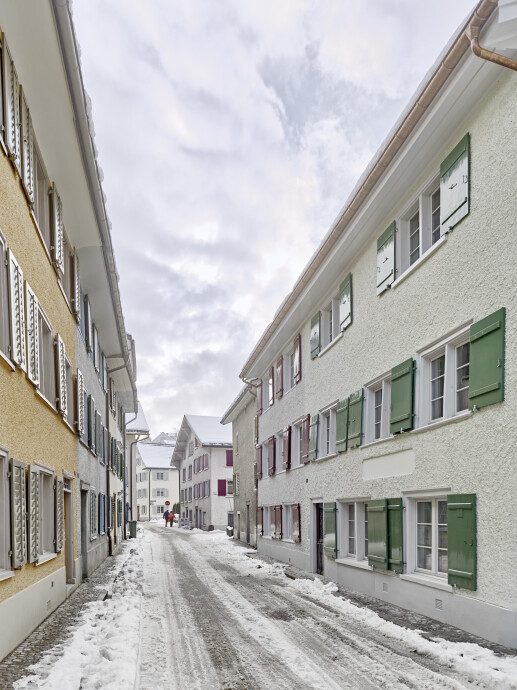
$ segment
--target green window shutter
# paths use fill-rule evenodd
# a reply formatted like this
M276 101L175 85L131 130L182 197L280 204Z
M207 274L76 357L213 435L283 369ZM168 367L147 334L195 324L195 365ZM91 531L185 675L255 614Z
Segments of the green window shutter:
M362 432L362 422L363 400L363 389L360 390L350 395L349 399L348 416L348 427L347 440L349 448L355 448L361 446Z
M340 331L344 331L352 322L352 275L350 272L340 285L339 290L339 309Z
M504 397L504 362L505 330L505 307L488 316L470 327L470 369L469 392L469 409L479 408L503 401Z
M401 498L393 498L387 500L388 537L388 569L398 573L403 573L403 507Z
M311 350L311 359L316 358L319 353L321 348L320 329L320 320L321 314L319 311L311 320L310 342Z
M347 450L348 415L348 406L349 402L347 398L338 402L336 410L336 451L339 453Z
M476 494L447 495L448 544L448 584L475 591L477 587L476 570Z
M368 502L368 564L373 567L380 570L388 570L388 534L387 503L387 499L376 499Z
M337 552L337 509L335 501L334 503L324 503L324 550L325 554L328 558L335 559Z
M377 294L380 294L390 287L395 279L395 238L396 224L394 220L390 225L377 240Z
M401 364L393 368L391 374L391 401L390 424L390 433L395 434L412 429L414 420L414 379L415 361L411 358Z
M441 164L440 169L440 219L442 235L450 230L469 213L470 195L470 180L469 159L470 137L468 132Z
M315 460L318 456L318 441L319 419L319 414L311 416L310 428L309 449L309 460Z

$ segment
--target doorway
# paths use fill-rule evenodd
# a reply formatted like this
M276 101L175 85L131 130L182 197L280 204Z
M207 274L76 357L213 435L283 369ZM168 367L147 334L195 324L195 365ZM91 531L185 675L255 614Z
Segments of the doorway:
M321 503L314 504L315 514L316 536L315 573L323 575L324 537L324 517L323 504Z

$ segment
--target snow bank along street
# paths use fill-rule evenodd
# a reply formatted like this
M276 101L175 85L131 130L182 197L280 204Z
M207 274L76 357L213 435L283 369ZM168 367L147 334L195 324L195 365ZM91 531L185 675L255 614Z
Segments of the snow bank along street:
M187 531L150 522L118 555L120 570L107 600L89 603L78 626L71 631L66 644L58 646L30 668L30 673L12 687L63 690L105 688L290 688L517 688L517 658L501 657L477 645L424 639L419 633L385 621L369 609L361 608L334 594L337 586L316 581L286 578L283 564L270 564L245 555L250 552L218 532Z

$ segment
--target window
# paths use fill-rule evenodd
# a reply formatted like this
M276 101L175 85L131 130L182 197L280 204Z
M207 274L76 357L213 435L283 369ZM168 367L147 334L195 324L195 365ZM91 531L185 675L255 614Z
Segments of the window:
M66 383L67 395L67 409L66 418L70 426L73 426L74 422L74 404L73 406L74 394L73 379L72 364L67 354L65 358Z
M156 472L155 475L155 480L159 481L163 481L166 480L166 473L164 472Z
M141 507L140 505L140 510L143 515L146 515L147 513L147 507L146 505L142 505Z
M321 310L321 345L322 349L326 347L336 338L340 331L339 326L339 300L337 295Z
M233 480L227 480L227 486L226 491L227 495L233 495L234 491L234 487Z
M168 496L168 492L167 490L162 488L158 488L157 490L156 488L156 497L166 497Z
M158 514L163 514L165 511L165 507L162 505L157 505L155 508L155 512Z
M336 409L335 407L320 413L321 423L321 427L319 443L320 447L319 457L323 457L331 455L335 453L336 423Z
M185 482L186 482L186 468L183 468L182 473L182 481Z
M97 499L96 495L95 490L90 490L90 540L94 540L97 535Z
M189 465L188 470L188 479L189 481L192 480L192 465Z
M99 493L98 497L99 519L99 524L98 528L101 535L105 534L106 530L106 494Z
M400 232L396 234L399 244L398 248L397 277L401 275L428 251L441 238L440 213L440 192L439 181L436 177L424 190L403 214L398 222Z
M338 503L339 526L338 533L339 544L338 557L342 559L352 559L356 561L365 561L368 556L368 514L367 501L364 499L354 501Z
M422 426L444 419L450 418L467 410L470 372L470 354L469 331L467 327L429 348L421 353L420 389L420 408L418 418L418 425Z
M390 410L391 382L389 374L385 374L365 386L365 443L370 443L390 436Z
M55 363L52 327L40 306L38 317L39 343L39 360L40 388L41 393L50 404L55 408L56 402L56 384Z
M194 451L194 444L192 440L188 445L188 455L189 457L193 455Z
M292 533L293 529L292 520L292 515L293 513L291 505L284 505L282 513L282 535L283 539L290 540L292 539Z
M188 500L189 502L192 501L192 487L189 487L188 492Z
M426 500L416 500L416 570L435 575L446 576L448 571L448 536L447 513L447 498L435 498Z
M294 375L294 352L292 349L283 355L284 364L283 362L283 374L284 380L283 387L284 393L293 388L295 384Z

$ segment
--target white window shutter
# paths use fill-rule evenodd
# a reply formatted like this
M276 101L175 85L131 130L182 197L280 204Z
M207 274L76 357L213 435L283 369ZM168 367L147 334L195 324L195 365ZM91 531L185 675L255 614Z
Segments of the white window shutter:
M80 274L80 270L79 259L77 253L75 249L73 266L74 268L74 285L73 308L74 314L76 318L76 321L80 322L81 314L81 291Z
M8 254L9 281L10 291L10 315L11 337L11 358L18 366L24 370L26 369L25 317L23 286L23 273L10 248Z
M39 468L30 465L29 470L29 562L37 562L40 550L40 497Z
M22 133L21 137L22 149L22 178L25 189L31 203L34 204L34 135L30 113L24 93L22 88L21 97L21 121Z
M26 487L25 464L14 459L11 459L11 497L12 495L11 510L12 544L12 568L17 569L27 562L27 533L26 510Z
M86 346L88 351L92 351L92 327L91 314L90 303L88 297L86 297L84 303L85 332L86 338Z
M5 99L5 141L9 154L20 174L21 171L20 142L20 112L19 89L19 81L9 49L4 34L2 38Z
M52 189L52 258L55 266L64 274L64 237L63 216L63 212L61 199L54 183L53 182Z
M55 483L55 547L56 553L63 551L64 535L64 487L63 478L56 476Z
M78 368L77 372L76 383L77 407L77 429L78 433L82 436L85 430L85 413L84 396L85 392L84 381L84 377L81 371Z
M39 386L40 381L39 360L39 322L38 318L39 310L39 302L34 292L26 280L26 322L27 344L27 371L28 377L35 385Z
M63 415L67 415L68 404L67 403L67 393L66 370L66 352L64 343L60 335L58 334L55 341L56 347L56 356L57 368L58 386L57 397L58 409Z

